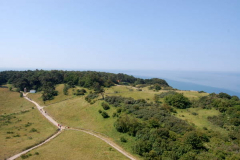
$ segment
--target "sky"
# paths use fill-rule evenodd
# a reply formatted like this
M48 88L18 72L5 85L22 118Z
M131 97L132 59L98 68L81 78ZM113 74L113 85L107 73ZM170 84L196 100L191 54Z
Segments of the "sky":
M0 0L0 55L1 59L0 68L57 69L78 69L93 70L97 69L144 70L198 71L240 72L240 0L234 0L147 0L44 0Z

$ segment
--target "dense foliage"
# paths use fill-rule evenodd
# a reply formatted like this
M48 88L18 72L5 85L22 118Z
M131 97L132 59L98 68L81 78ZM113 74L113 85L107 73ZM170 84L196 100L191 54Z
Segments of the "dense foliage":
M54 98L53 96L57 95L57 93L54 86L57 84L65 83L64 94L67 95L69 88L73 88L75 85L87 88L95 89L93 90L97 93L100 93L104 100L104 91L103 87L109 87L119 83L124 82L131 84L157 84L161 86L169 86L165 80L160 79L156 78L152 79L144 79L136 78L132 76L121 73L116 74L103 72L87 71L71 71L53 70L49 71L41 70L37 70L33 71L30 70L26 71L6 71L0 72L0 84L8 83L13 84L17 89L23 91L25 87L27 90L34 89L38 91L44 91L43 96L43 100L49 100ZM78 94L82 94L82 92Z
M189 99L182 94L178 93L174 93L176 94L171 94L164 97L165 102L170 105L181 109L189 108L191 104Z
M173 114L174 109L167 104L149 103L143 99L136 100L132 98L127 98L119 96L108 96L104 100L111 105L118 108L116 113L113 114L117 117L116 121L114 125L117 131L135 137L135 141L132 146L133 151L146 159L178 159L185 160L192 159L196 160L215 159L238 159L240 155L235 153L240 152L239 142L240 144L240 130L236 128L226 137L207 129L203 130L199 130L187 122L176 117ZM182 94L178 94L171 92L171 94L166 94L161 98L171 95L178 95L180 100L182 99ZM206 98L201 98L198 103L196 102L192 102L194 107ZM226 99L224 98L219 98L219 94L214 96L218 99ZM218 121L215 125L222 125ZM215 118L209 118L213 122ZM191 102L187 99L188 104ZM210 138L212 142L210 144ZM227 100L233 99L231 98Z

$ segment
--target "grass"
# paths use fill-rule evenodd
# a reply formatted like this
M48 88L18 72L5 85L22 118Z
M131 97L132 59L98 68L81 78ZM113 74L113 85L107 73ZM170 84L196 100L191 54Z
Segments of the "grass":
M23 98L20 97L20 93L11 91L10 92L8 88L0 88L0 114L4 114L4 113L8 114L21 111L21 110L25 110L30 108L34 106L35 105L28 101Z
M226 134L227 132L226 130L218 126L214 125L210 122L208 121L207 117L210 116L216 116L220 115L220 112L217 110L213 109L207 110L208 109L194 108L190 108L188 109L177 109L177 113L176 116L181 119L188 121L189 123L193 123L197 128L202 129L205 127L209 129L210 130L216 131L222 133L222 134ZM197 113L197 115L192 114L194 113Z
M56 160L75 159L96 160L125 160L129 159L127 158L119 152L114 149L106 143L103 141L95 137L79 131L75 131L67 130L62 133L57 137L51 141L40 147L26 154L27 155L32 154L26 159L33 160L53 160L58 159ZM22 158L18 158L19 160Z
M136 91L138 90L134 87L121 85L117 85L119 86L114 86L110 88L105 89L105 94L108 96L116 96L131 97L135 99L149 99L149 101L153 101L153 98L155 94L161 94L162 92L166 92L170 90L161 90L159 91L149 90L148 87L146 87L142 88L142 91ZM184 93L182 94L190 99L197 99L203 96L207 96L209 94L207 93L199 93L196 91L175 91L179 93Z
M61 123L64 125L72 127L81 128L92 130L103 134L108 136L109 137L114 141L119 144L128 151L131 152L131 146L134 142L134 138L126 134L124 134L117 132L113 125L117 118L118 117L112 117L112 113L116 112L117 108L113 107L110 107L110 109L105 111L109 114L110 118L103 118L101 114L97 111L100 109L104 111L101 105L101 103L104 101L100 100L98 101L92 105L85 101L84 97L81 97L73 99L50 105L45 108L50 115L56 119ZM124 143L120 141L120 137L124 135L127 138L128 142Z
M39 111L35 109L31 109L31 110L25 112L21 112L14 114L6 114L1 116L0 127L0 159L4 159L7 158L24 150L30 146L34 145L44 140L57 130L56 129L56 128L41 115L40 115Z

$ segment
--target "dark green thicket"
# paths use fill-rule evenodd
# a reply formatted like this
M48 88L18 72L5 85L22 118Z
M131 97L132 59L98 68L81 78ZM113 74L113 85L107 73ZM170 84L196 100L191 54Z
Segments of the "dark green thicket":
M235 128L230 132L228 137L225 137L218 133L211 131L206 128L201 131L196 129L191 125L185 121L178 118L172 115L175 111L172 107L166 104L150 103L143 99L136 100L132 98L127 98L119 96L109 96L104 99L111 106L117 107L118 113L114 113L118 115L118 116L114 125L115 129L119 132L135 137L136 140L132 146L133 151L146 159L196 159L202 160L210 158L211 159L224 159L229 158L238 159L240 155L236 155L240 149L239 145L240 139L240 133L238 127ZM181 94L170 92L160 98L177 95L170 100L177 101L169 104L179 108L185 108L190 107L190 101ZM216 95L213 94L208 97L204 97L197 101L192 102L193 107L203 106L203 99L207 101L208 107L211 106L218 108L221 103L212 104L215 98L225 101L227 99L232 100L227 98L220 98ZM225 116L226 112L222 115L208 118L213 124L224 127ZM210 143L210 138L216 138L218 143L209 145L205 145L205 143ZM229 115L231 113L232 117L238 117L238 112L235 113L230 112L233 110L227 110ZM234 96L235 105L239 103ZM197 116L197 113L193 112L192 114ZM233 123L231 118L229 123ZM240 108L239 106L235 107L234 108ZM181 107L185 105L187 107Z
M191 104L189 99L186 97L182 95L184 94L176 93L175 94L171 94L164 97L164 100L167 104L177 108L182 109L189 108Z

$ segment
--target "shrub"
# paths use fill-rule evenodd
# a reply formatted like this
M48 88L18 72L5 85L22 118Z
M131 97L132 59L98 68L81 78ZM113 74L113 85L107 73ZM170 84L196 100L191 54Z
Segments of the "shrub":
M183 96L183 94L176 93L176 94L166 96L164 99L166 103L172 106L182 109L189 108L191 103L190 102L190 101L187 97Z
M203 148L203 144L201 138L195 133L197 132L191 131L193 132L189 132L184 135L184 143L187 144L191 145L193 148L194 149L199 149Z
M103 109L106 110L110 109L109 105L108 104L103 102L102 105Z
M77 89L75 93L73 94L78 96L79 95L83 95L87 92L86 91L85 89Z
M160 94L158 94L156 95L160 98L164 98L166 96L176 94L178 92L172 91L167 91L169 92L164 92Z
M116 117L117 115L117 113L115 111L112 116L112 117Z
M100 114L104 117L102 118L109 118L109 116L107 112L104 111Z
M120 137L120 141L126 143L127 141L127 139L123 137Z
M91 104L95 103L91 101L99 96L97 95L99 94L92 93L88 94L85 98L85 100Z
M192 112L192 115L196 115L195 116L199 114L195 112Z
M23 159L25 159L29 157L27 154L24 154L20 157Z
M33 128L29 131L32 132L37 132L37 129Z
M121 113L122 111L121 107L120 109L119 107L117 110L117 113Z
M102 113L102 110L99 109L98 112L101 113Z

